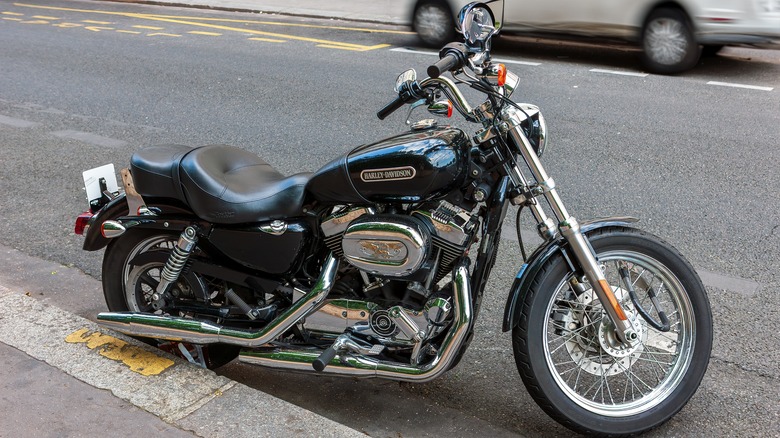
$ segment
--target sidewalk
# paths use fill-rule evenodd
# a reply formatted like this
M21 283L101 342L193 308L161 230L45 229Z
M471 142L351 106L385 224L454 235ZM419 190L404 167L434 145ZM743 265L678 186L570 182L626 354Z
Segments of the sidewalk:
M411 25L411 12L416 0L244 0L109 0L112 1L188 7L223 10L278 14L320 18L338 19L398 25Z
M108 430L111 436L159 436L162 432L169 436L248 437L275 436L361 437L366 435L319 415L201 368L130 338L99 328L95 323L16 291L0 286L0 396L0 437L37 436L105 436Z
M112 436L137 436L145 431L151 435L229 437L284 436L358 437L364 435L354 430L289 403L195 366L134 340L108 331L81 317L0 286L0 389L4 395L0 399L0 436L104 436L109 429Z

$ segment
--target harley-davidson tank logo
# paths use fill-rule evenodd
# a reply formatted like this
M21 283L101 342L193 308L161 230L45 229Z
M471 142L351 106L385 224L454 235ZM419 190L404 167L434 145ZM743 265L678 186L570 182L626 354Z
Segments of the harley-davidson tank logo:
M367 182L396 181L399 180L405 180L414 178L416 174L416 170L410 166L404 166L402 167L380 169L371 169L362 171L360 176L362 181Z

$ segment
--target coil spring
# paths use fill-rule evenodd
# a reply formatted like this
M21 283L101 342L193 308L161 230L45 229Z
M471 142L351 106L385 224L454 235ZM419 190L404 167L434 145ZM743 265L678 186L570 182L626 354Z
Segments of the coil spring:
M197 243L196 232L192 227L187 227L180 237L176 245L173 249L160 275L163 280L172 283L178 280L179 275L185 266L192 251Z

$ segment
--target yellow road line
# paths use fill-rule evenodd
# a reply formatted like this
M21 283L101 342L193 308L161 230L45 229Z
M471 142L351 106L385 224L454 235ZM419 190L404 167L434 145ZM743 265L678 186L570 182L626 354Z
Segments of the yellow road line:
M135 34L139 34L142 33L138 31L120 30L115 31L119 33Z
M165 28L152 26L138 25L134 25L131 27L135 28L153 30L162 30Z
M287 42L284 40L272 39L268 38L254 37L250 37L252 38L248 38L248 40L257 41L269 42L280 43Z
M2 12L3 15L19 16L23 16L25 14L13 12Z
M167 22L214 29L267 36L314 43L329 46L334 46L350 47L362 51L373 50L390 46L386 44L382 44L373 46L366 46L358 44L340 42L269 32L211 24L201 23L190 21L177 19L163 18L153 15L107 11L66 8L50 6L33 5L22 3L14 3L15 6L42 9L89 13L108 15L115 15L148 20Z
M318 25L267 21L243 20L237 19L215 18L187 16L177 16L152 14L151 16L162 18L170 18L177 19L181 18L202 21L215 21L229 23L254 24L288 27L310 28L332 30L341 30L372 33L382 33L404 35L415 35L415 32L407 31L402 31L383 29L378 29L354 27Z
M44 16L37 15L32 17L35 18L47 20L58 20L60 19L56 17Z
M151 33L146 35L149 36L159 36L176 37L180 37L182 36L178 34L174 34L157 32L158 33Z
M21 21L21 23L26 24L50 24L50 22L45 20L29 20L27 21Z
M81 27L84 25L77 23L72 23L67 22L63 23L53 24L54 27L69 28Z
M139 374L146 376L158 375L174 364L172 360L162 357L138 347L131 345L126 342L108 335L97 332L90 332L87 328L83 328L65 337L65 342L72 343L84 343L89 349L93 350L97 349L99 354L109 359L124 363L131 370Z
M9 17L1 17L5 20L21 22L24 19Z
M99 32L103 30L113 30L115 29L110 27L90 26L85 26L85 29L91 31L95 32Z
M202 35L211 36L220 36L223 34L219 33L210 32L200 31L189 31L188 34Z
M101 21L89 20L83 20L80 22L91 24L103 24L101 25L114 24L111 22Z

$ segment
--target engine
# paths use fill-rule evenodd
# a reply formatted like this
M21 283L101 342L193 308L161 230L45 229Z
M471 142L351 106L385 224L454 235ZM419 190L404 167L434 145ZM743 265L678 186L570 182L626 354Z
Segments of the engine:
M408 214L376 214L372 208L360 207L335 214L326 219L322 224L326 245L336 254L357 268L378 277L432 283L428 281L434 273L433 284L439 280L451 270L453 262L462 255L473 239L477 228L478 218L467 211L446 201L427 203Z

